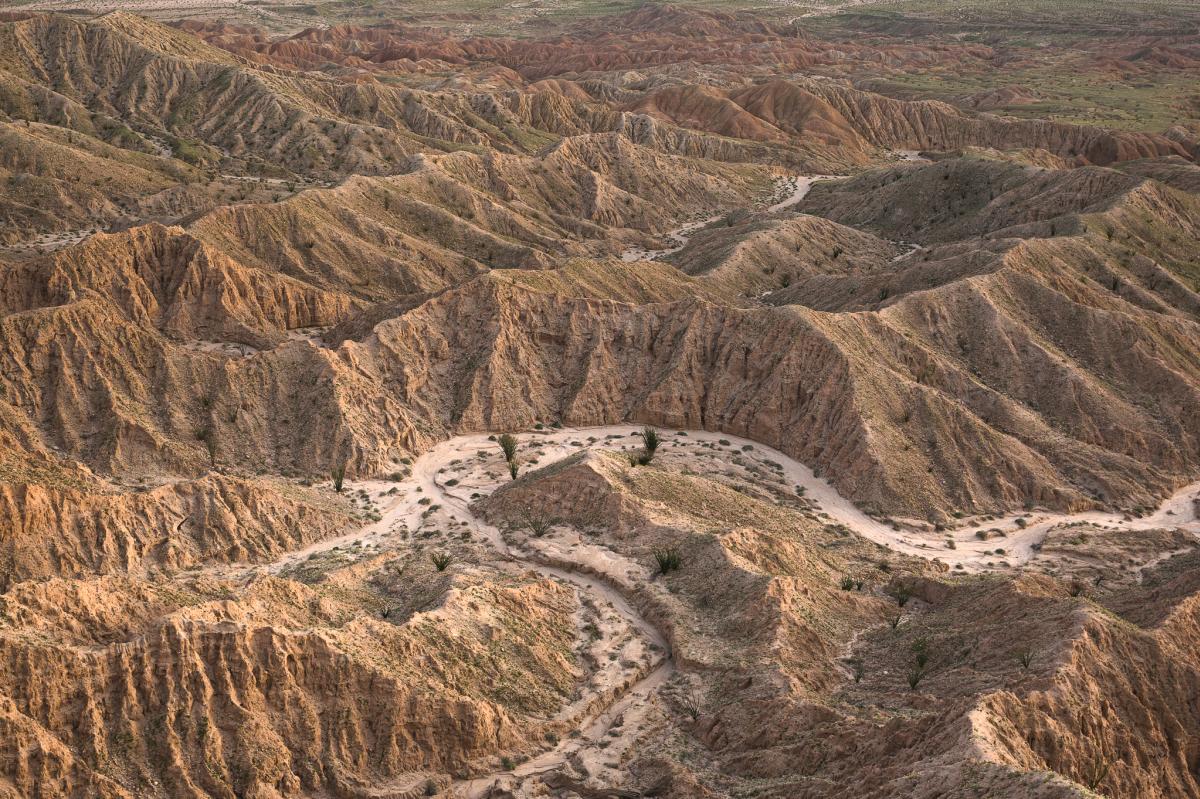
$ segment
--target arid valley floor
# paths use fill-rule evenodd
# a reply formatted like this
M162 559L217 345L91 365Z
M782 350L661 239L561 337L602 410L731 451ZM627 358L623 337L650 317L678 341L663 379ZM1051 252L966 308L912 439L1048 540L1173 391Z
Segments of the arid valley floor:
M35 0L0 5L0 799L406 799L431 795L476 799L885 799L1172 799L1200 794L1200 7L1171 0L640 3L630 0L249 2Z

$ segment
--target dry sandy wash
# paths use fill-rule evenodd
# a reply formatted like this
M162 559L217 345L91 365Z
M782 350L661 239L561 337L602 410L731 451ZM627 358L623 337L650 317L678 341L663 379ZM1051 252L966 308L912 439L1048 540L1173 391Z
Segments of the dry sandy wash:
M798 6L716 11L654 4L598 16L573 2L434 9L399 4L145 3L142 14L56 0L0 12L0 799L411 799L633 799L888 799L1200 798L1200 115L1196 15L1171 2L1074 13L1031 0L1002 13L973 2L813 15Z

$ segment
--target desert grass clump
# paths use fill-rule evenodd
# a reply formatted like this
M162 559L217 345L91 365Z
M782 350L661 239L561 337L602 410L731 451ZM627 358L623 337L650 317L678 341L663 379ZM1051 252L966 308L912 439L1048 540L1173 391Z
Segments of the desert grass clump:
M1033 651L1026 649L1018 653L1018 658L1024 670L1028 671L1033 659Z
M518 477L519 471L519 465L514 461L510 461L508 464L511 479L515 481Z
M658 574L665 575L672 571L680 569L682 565L682 557L679 551L674 548L666 548L654 550L653 554L658 567Z
M430 557L433 564L438 572L444 572L454 559L449 553L432 553Z
M345 464L341 464L333 469L331 477L332 476L333 485L336 492L341 493L343 489L346 470Z
M843 591L848 591L853 590L855 586L855 582L853 578L849 576L843 576L840 582L840 586Z
M909 672L907 680L911 690L915 691L918 685L924 677L924 670L918 667Z

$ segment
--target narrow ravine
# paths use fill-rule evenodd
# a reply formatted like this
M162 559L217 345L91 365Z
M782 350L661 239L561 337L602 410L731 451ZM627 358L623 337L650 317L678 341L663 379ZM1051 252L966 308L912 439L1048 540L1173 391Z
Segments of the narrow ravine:
M656 260L681 251L687 244L695 233L721 219L723 215L719 214L690 221L664 235L670 246L655 250L649 250L639 247L627 248L621 255L621 260L628 263L637 261ZM815 183L820 181L834 179L838 176L824 175L799 175L781 179L775 194L779 199L764 210L769 213L785 210L797 204L806 197Z

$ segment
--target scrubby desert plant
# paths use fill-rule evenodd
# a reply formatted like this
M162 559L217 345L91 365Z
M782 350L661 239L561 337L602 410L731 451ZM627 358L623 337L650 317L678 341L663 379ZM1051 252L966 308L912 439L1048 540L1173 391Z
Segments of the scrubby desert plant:
M511 461L508 463L510 476L512 480L516 480L518 476L519 472L519 465L515 461Z
M670 572L681 568L682 562L682 557L678 550L674 548L656 549L653 554L658 567L658 573L664 575Z
M928 652L928 645L926 639L920 638L913 643L912 648L914 654L917 667L922 669L927 665L929 657Z
M687 691L680 695L678 701L681 708L686 715L693 721L697 720L702 713L704 704L703 698L698 690L692 686Z
M915 691L918 685L924 676L924 671L920 668L915 668L909 672L907 680L911 690Z
M333 469L332 474L333 486L336 492L341 493L343 489L346 468L345 464L341 464Z
M651 426L645 426L640 434L643 440L643 446L644 450L647 455L647 462L654 456L661 443L661 439L657 429Z
M840 585L841 589L845 591L849 591L853 589L855 585L855 582L853 578L849 576L844 576L841 578Z
M1095 791L1106 778L1110 767L1110 762L1097 754L1090 765L1086 770L1084 777L1084 781L1090 790Z
M430 557L431 561L437 570L439 572L443 572L451 563L453 559L451 555L447 553L432 553Z
M1033 657L1032 650L1026 649L1018 653L1018 658L1022 666L1026 670L1028 670L1031 664Z
M515 458L518 442L516 438L511 434L505 433L498 437L497 441L503 452L507 462L513 463Z
M555 525L557 521L542 514L533 511L526 513L525 522L525 526L534 537L542 537L548 533Z

